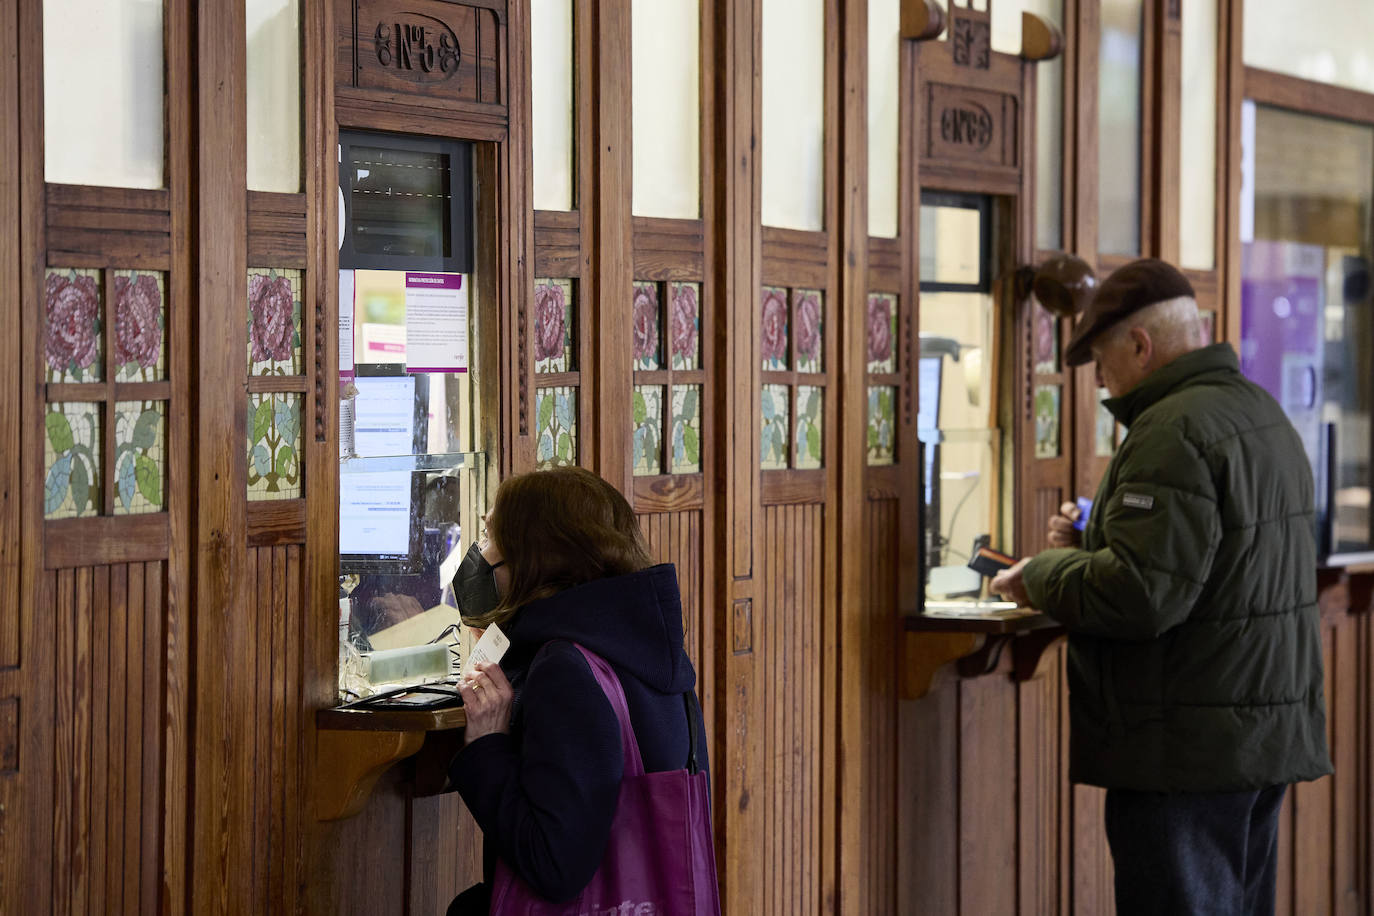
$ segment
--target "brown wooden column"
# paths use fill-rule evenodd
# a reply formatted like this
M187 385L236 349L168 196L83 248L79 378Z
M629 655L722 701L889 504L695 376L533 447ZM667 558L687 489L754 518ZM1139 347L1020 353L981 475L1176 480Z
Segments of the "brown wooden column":
M718 509L713 541L722 588L719 606L713 609L717 635L716 747L712 758L718 864L725 913L741 916L762 911L767 837L764 830L762 772L764 731L756 713L764 688L755 649L756 574L761 514L758 461L760 368L757 327L762 238L759 216L758 122L761 105L760 1L717 4L715 73L711 85L718 101L718 180L714 188L703 188L703 205L712 207L719 230L715 236L715 309L712 325L721 372L711 405L725 433L712 442L720 475L715 493Z
M244 347L225 344L243 339L247 297L246 184L245 20L242 4L203 0L196 4L194 46L198 67L192 207L195 223L195 326L191 349L195 363L191 397L195 408L192 484L193 606L191 629L194 685L191 722L191 875L187 903L194 912L248 913L253 830L253 756L244 752L252 743L255 710L243 705L258 664L248 630L241 625L248 598L244 590L246 458L244 432L246 397L240 381L244 375Z

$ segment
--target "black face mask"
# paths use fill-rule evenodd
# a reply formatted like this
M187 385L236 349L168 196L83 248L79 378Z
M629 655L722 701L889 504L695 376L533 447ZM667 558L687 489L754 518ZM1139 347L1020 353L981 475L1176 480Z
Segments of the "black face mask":
M482 617L494 610L500 601L494 573L505 561L491 564L483 556L478 542L474 542L470 547L455 574L453 582L453 590L462 617L466 620Z

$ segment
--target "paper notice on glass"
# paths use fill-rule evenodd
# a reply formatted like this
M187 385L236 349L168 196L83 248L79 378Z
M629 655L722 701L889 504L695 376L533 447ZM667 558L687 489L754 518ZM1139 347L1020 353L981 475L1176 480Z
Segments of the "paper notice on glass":
M339 317L338 321L339 343L339 374L342 379L352 377L354 373L354 348L353 321L355 301L355 283L354 270L344 269L339 272Z
M501 631L497 625L493 623L487 626L463 667L462 676L465 680L472 675L475 663L480 662L498 663L509 646L509 640Z
M405 281L407 369L412 372L466 372L468 365L467 326L468 310L468 285L463 274L407 272Z
M379 554L401 556L409 552L411 478L410 471L348 474L341 479L340 506L340 537L339 550L341 554Z

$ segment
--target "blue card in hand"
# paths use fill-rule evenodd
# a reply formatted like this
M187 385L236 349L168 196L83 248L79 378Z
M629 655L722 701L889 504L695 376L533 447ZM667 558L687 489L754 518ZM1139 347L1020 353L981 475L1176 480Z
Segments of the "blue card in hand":
M1073 523L1073 527L1080 531L1085 530L1093 505L1093 500L1085 497L1077 497L1076 504L1079 510L1079 518Z

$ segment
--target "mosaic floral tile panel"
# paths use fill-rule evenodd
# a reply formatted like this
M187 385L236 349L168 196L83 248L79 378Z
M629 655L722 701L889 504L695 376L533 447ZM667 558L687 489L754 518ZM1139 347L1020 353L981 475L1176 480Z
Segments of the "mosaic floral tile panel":
M761 442L761 467L765 470L784 469L788 467L788 435L790 416L790 393L787 385L763 385L761 400L762 417Z
M683 386L673 386L671 404L671 473L678 474L701 473L701 385Z
M302 271L297 269L248 268L248 362L251 376L278 376L299 375L303 373L301 333L302 311Z
M1033 347L1034 372L1044 374L1056 374L1059 370L1058 322L1055 315L1044 308L1038 301L1034 301L1032 313Z
M160 272L128 270L114 270L113 277L115 340L114 368L116 382L158 381L166 378L166 359L165 332L166 318L165 275Z
M795 467L802 469L820 468L823 464L823 446L824 388L809 386L798 386L796 390L797 400Z
M44 518L52 519L98 516L102 504L101 491L101 453L100 418L101 404L86 402L49 403L45 417L44 458L45 475Z
M633 448L633 474L637 476L651 476L662 474L663 386L636 386L632 392Z
M1112 414L1102 403L1109 397L1109 391L1104 387L1098 389L1098 401L1095 425L1095 457L1110 457L1114 455L1116 448L1115 436L1116 422Z
M867 396L868 403L867 418L867 463L874 466L891 465L895 460L895 427L894 423L896 392L896 388L890 386L868 387Z
M823 305L823 294L818 290L799 289L792 292L793 316L793 333L796 349L796 368L798 372L817 373L823 371L822 358L824 322Z
M573 350L575 315L572 280L566 279L536 279L535 284L534 347L535 369L536 373L559 373L575 370Z
M779 287L763 287L761 294L761 345L762 365L763 371L779 371L788 369L788 317L787 290Z
M669 335L672 370L694 370L700 368L700 283L671 283L669 287Z
M45 325L44 346L46 381L51 383L94 382L103 380L104 350L103 319L103 291L100 271L92 269L63 269L51 268L46 271L45 288Z
M633 368L637 370L658 370L663 368L660 323L659 289L656 283L636 283L634 287L632 328L633 350Z
M577 460L577 389L571 385L536 389L536 409L538 424L536 430L536 467L543 468L574 465Z
M1060 386L1036 386L1034 395L1035 441L1035 458L1050 458L1060 457L1060 418L1061 390Z
M301 430L302 396L296 393L253 393L249 395L248 416L248 479L247 498L253 500L293 499L302 497L301 450Z
M165 506L165 446L166 428L165 415L166 403L162 401L118 402L115 413L115 447L114 468L116 487L114 502L114 515L160 512Z
M867 302L866 337L867 341L867 372L877 374L893 373L897 371L896 347L897 339L897 296L885 293L871 294Z

